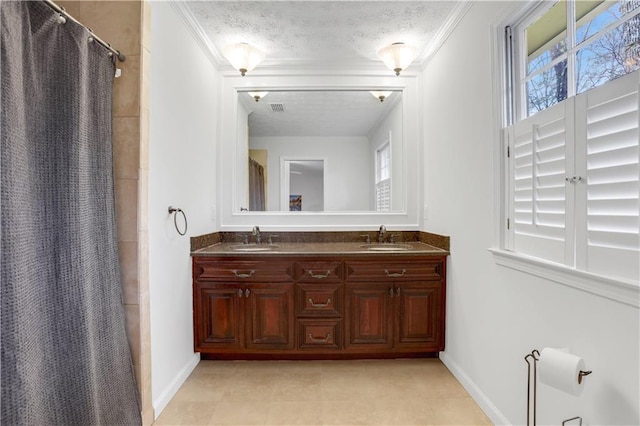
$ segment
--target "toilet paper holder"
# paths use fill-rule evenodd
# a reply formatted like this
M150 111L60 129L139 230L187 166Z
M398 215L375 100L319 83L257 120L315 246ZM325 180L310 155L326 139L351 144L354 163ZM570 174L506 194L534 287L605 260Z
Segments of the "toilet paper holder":
M533 418L533 426L536 426L537 386L537 363L540 358L540 353L536 348L524 357L524 359L528 366L527 371L527 426L530 426L530 419ZM580 370L576 379L578 384L582 384L583 378L593 373L591 370ZM580 424L583 422L580 416L566 421L580 419ZM533 399L531 396L531 383L533 380ZM533 366L533 379L531 372Z
M527 371L527 426L530 426L531 412L531 406L533 406L533 426L536 426L536 413L537 383L537 361L539 360L540 354L538 350L534 349L531 353L526 355L524 358L528 366ZM532 379L531 370L533 364L533 404L531 404L531 383Z
M592 372L591 370L586 371L580 370L578 376L578 384L581 384L583 379L583 377L585 377L593 373Z

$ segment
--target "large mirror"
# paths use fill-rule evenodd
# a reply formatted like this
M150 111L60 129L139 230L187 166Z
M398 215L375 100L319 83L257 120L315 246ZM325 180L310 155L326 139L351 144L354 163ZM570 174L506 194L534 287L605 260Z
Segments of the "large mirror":
M381 224L404 229L420 229L420 213L422 209L422 177L420 165L422 161L421 94L418 76L407 73L400 75L347 75L301 69L287 73L248 74L243 77L231 72L224 74L220 88L218 125L220 141L216 164L218 185L216 219L219 229L232 231L245 230L257 225L264 229L289 230L331 230L378 229ZM250 183L261 179L264 192L250 192ZM389 91L382 103L371 91ZM258 102L249 92L268 92L259 95ZM303 112L313 108L313 114Z
M364 90L277 90L257 92L240 90L238 94L238 122L236 186L236 211L252 212L397 212L405 210L403 168L403 95L401 90L376 91Z

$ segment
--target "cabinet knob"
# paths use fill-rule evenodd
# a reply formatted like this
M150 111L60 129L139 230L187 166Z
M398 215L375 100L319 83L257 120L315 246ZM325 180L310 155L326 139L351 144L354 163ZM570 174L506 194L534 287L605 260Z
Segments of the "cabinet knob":
M393 288L389 288L389 292L388 290L390 297L393 297L394 295Z
M243 292L242 289L239 288L237 291L238 297L242 298L241 297L243 296Z
M247 297L248 298L250 294L251 293L249 289L247 289L249 288L245 289L245 297Z
M397 288L396 289L396 295L399 296L400 296L400 293L401 291L399 287Z

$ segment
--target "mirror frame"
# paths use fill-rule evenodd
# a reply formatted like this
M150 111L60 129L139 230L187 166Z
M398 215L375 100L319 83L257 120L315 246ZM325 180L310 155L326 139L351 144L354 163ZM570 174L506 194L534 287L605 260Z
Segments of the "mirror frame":
M420 230L420 208L423 199L422 171L419 165L422 158L422 122L419 92L419 77L415 75L387 76L366 75L362 76L327 75L248 75L244 77L232 74L222 76L220 100L220 143L218 148L217 169L218 188L217 213L220 231L241 231L256 225L269 229L286 231L365 230L377 229L381 224L404 230ZM253 91L279 91L326 90L402 90L403 126L403 187L404 210L388 212L362 211L288 212L276 211L256 212L236 211L238 185L236 177L237 154L238 106L238 96L240 92ZM230 183L228 176L234 176Z

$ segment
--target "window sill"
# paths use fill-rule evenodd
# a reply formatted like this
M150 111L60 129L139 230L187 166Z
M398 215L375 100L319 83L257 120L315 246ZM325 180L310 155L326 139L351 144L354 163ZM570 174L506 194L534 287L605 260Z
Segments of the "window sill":
M552 281L615 301L638 308L640 308L640 284L629 280L614 279L570 268L565 266L516 253L498 249L488 249L493 255L496 264L510 268Z

